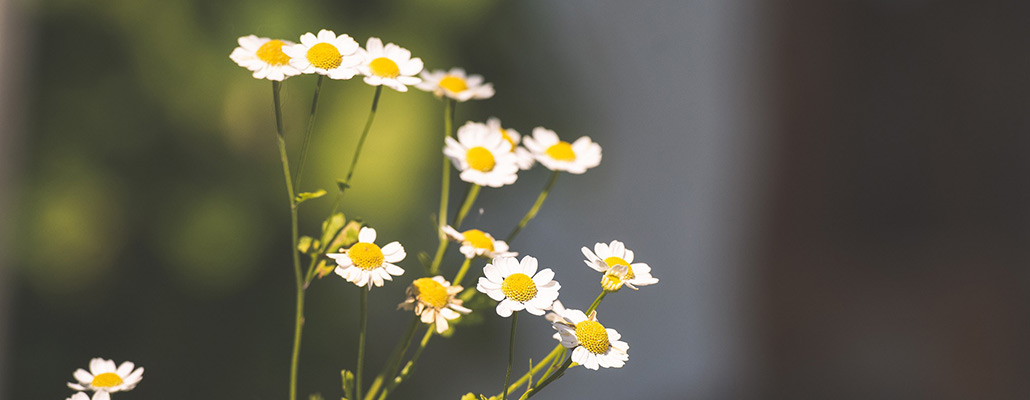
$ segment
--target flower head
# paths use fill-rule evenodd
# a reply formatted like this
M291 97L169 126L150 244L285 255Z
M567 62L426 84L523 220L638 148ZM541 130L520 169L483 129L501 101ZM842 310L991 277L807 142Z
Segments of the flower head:
M524 138L525 145L533 154L536 159L547 168L556 171L566 171L573 174L582 174L588 169L599 165L601 158L601 147L586 136L581 137L572 143L561 141L554 131L540 127L533 129L533 136Z
M511 150L516 156L516 162L520 170L527 170L531 168L535 161L533 155L528 150L523 147L519 146L521 140L521 136L519 132L512 128L504 128L498 118L494 117L490 117L485 124L492 130L495 130L501 133L503 138L513 146Z
M364 81L368 84L374 86L384 85L400 92L407 92L407 85L414 85L420 83L421 79L415 75L422 71L424 62L419 58L412 58L410 51L392 43L384 45L380 38L370 37L365 48L358 51L361 61L357 67L359 72L365 76Z
M409 310L414 309L415 314L419 316L422 322L428 324L435 324L437 333L442 333L448 329L448 321L459 317L461 313L467 314L472 311L462 306L462 300L454 297L464 289L460 286L452 285L441 276L429 277L416 279L406 291L408 298L397 307Z
M554 313L548 315L548 319L552 321L552 326L556 331L554 338L560 341L562 346L572 350L572 360L588 369L596 370L600 367L609 368L621 368L628 359L628 344L620 340L621 336L616 330L605 327L596 320L596 310L588 316L579 310L571 309L566 309L556 300L553 306Z
M275 81L281 81L288 77L302 73L290 64L291 59L282 49L295 45L291 41L258 37L254 35L249 35L238 38L239 47L235 48L230 55L231 59L239 65L253 72L253 77L257 79L267 79Z
M526 256L520 261L513 257L497 257L484 267L484 277L479 278L477 290L486 294L495 301L499 301L495 311L502 317L508 317L515 311L520 311L524 309L535 315L543 315L545 311L551 309L552 303L557 299L560 286L558 282L553 280L554 273L550 268L537 271L538 261L532 256Z
M626 248L622 242L614 240L610 244L596 243L593 252L585 246L581 249L583 254L587 258L584 262L593 269L604 274L601 281L604 290L612 292L619 290L624 284L632 289L637 290L637 286L644 286L656 284L659 280L651 276L651 269L646 263L632 263L634 258L634 252Z
M336 35L334 31L323 29L318 32L317 36L309 32L301 36L300 43L282 49L291 58L290 64L302 73L307 74L315 73L327 76L331 79L341 80L350 79L358 73L356 67L361 60L356 54L359 49L358 43L347 34Z
M116 366L115 361L99 358L92 358L89 364L89 371L78 369L72 374L79 383L67 383L69 388L80 391L91 390L95 392L93 400L105 400L109 398L108 393L132 390L141 381L144 370L142 367L134 369L134 363L128 361Z
M446 145L444 149L444 154L451 159L457 169L461 171L460 177L463 181L483 186L498 187L514 183L517 179L518 164L515 154L511 152L511 146L498 131L492 130L485 124L473 122L468 122L457 130L458 141L450 137L445 138Z
M431 92L438 97L444 96L462 102L472 99L489 99L495 94L492 84L484 83L482 75L466 75L465 69L453 68L449 71L439 70L421 72L422 82L415 86L420 89Z
M358 235L358 241L343 253L331 253L326 255L338 263L335 273L358 286L366 286L370 289L373 284L378 287L383 286L385 280L392 280L392 276L399 276L405 273L403 269L394 264L403 260L406 255L405 250L399 242L391 242L381 248L374 243L377 234L374 228L362 227Z
M450 226L444 226L442 229L448 237L457 242L461 243L460 252L468 258L473 258L477 256L492 258L503 256L514 257L517 253L507 251L509 247L505 241L497 240L490 234L477 229L472 229L460 232Z

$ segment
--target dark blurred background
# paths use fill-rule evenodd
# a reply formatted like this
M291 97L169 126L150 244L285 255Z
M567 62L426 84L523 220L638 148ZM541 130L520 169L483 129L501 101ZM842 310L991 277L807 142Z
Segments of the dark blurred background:
M524 134L543 124L568 139L587 134L604 147L602 165L584 175L562 177L541 212L512 246L556 270L565 305L584 309L596 295L598 275L581 264L580 246L622 239L662 282L654 286L609 296L601 307L601 322L620 331L632 349L625 369L571 372L538 397L683 399L822 398L1030 399L1030 188L1022 177L1030 166L1030 7L1015 2L906 0L782 1L381 1L0 1L0 399L65 398L71 373L96 356L133 361L147 369L139 388L114 398L283 399L287 393L294 302L287 206L276 153L269 85L227 59L237 37L250 34L291 39L326 27L363 41L372 35L408 48L431 68L462 67L485 76L498 89L495 99L458 106L458 122L495 116ZM397 93L387 89L344 209L408 248L407 275L371 293L369 376L374 374L408 318L393 309L420 268L413 254L436 247L432 220L438 196L442 104L424 92ZM456 399L465 392L496 394L503 380L509 322L489 315L483 324L431 342L413 379L401 386L396 398ZM357 289L333 275L311 287L301 364L300 391L340 398L339 369L355 367ZM344 173L374 89L354 80L325 82L304 189L327 188ZM470 222L494 232L506 232L529 207L548 176L539 166L510 187L484 191ZM285 118L291 149L298 149L315 77L299 76L284 84ZM542 357L554 344L544 320L527 318L520 322L519 359ZM301 213L302 232L313 234L331 201L307 202ZM444 269L449 277L460 260L453 251Z

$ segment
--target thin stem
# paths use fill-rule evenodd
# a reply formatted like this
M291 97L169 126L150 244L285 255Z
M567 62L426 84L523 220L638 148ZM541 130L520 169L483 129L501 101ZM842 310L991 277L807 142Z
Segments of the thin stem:
M344 182L344 183L348 185L353 175L354 170L360 155L366 138L369 132L376 113L379 100L382 90L382 86L377 86L375 92L370 112L361 135Z
M453 226L455 229L459 229L464 219L474 203L481 189L481 186L476 184L470 184L469 190L457 216Z
M544 201L547 197L559 174L559 171L554 171L546 185L536 200L533 206L514 229L507 237L506 242L510 244L517 235L525 226L529 221L535 217Z
M508 387L508 391L512 392L522 385L526 383L542 369L547 365L551 364L550 361L562 353L563 346L558 345L546 356L541 360L528 372Z
M362 378L365 346L365 342L367 327L367 300L369 289L366 287L361 289L360 301L359 344L355 383L356 389L356 395L355 399L362 399Z
M430 324L419 346L415 351L412 357L405 365L401 371L387 386L383 391L378 400L384 400L392 390L406 379L413 371L414 364L416 363L434 333L434 327Z
M402 339L395 348L389 359L388 363L370 386L365 396L365 400L370 400L374 399L386 377L393 377L399 368L403 355L407 352L419 322L419 316L414 315Z
M602 289L602 291L599 295L587 310L585 313L587 315L596 310L596 309L604 298L607 295L608 291Z
M295 190L299 191L300 189L306 157L308 151L310 138L312 133L315 116L324 75L318 75L318 77L314 93L308 123L304 137L296 174Z
M281 88L281 82L273 81L272 86L277 135L277 141L291 213L291 251L293 260L297 293L294 340L291 361L290 388L290 400L296 400L297 375L303 323L304 291L301 272L300 257L297 247L299 234L296 201L292 184L283 126L280 94Z
M467 272L469 268L472 258L466 258L455 277L452 284L456 286L461 284L460 283L463 279Z
M439 244L433 259L429 270L431 275L436 274L442 261L447 245L447 238L442 229L447 223L449 195L450 170L451 166L450 160L444 155L442 163L441 188L441 195L438 213L438 236ZM452 137L455 104L454 100L449 99L445 99L444 120L445 131L444 132L444 137Z
M514 356L514 350L516 329L519 312L517 311L513 313L511 333L509 344L509 356L505 381L503 388L503 393L502 400L507 400L508 391L508 387L510 380L511 372Z
M571 366L572 360L570 356L562 365L559 369L547 377L544 381L540 382L535 386L526 391L520 399L523 400L530 398L552 382L560 378L567 369Z

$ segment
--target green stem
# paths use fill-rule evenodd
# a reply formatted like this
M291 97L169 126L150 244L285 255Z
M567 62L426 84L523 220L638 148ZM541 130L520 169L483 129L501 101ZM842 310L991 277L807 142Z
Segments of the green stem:
M559 171L554 171L546 185L536 200L533 206L522 219L512 232L507 236L506 243L511 244L512 241L531 219L533 219L536 215L544 201L547 197L559 174Z
M407 378L413 371L414 365L418 360L423 351L427 345L434 332L434 327L430 324L419 346L415 351L412 357L397 376L392 380L389 383L380 395L379 400L383 400L387 398L388 394Z
M376 378L373 383L369 388L365 396L365 400L370 400L374 399L386 377L393 377L399 368L403 355L407 352L419 322L419 316L414 315L402 339L392 352L388 362L381 373Z
M514 356L514 350L516 329L519 312L517 311L513 314L509 346L509 356L505 381L503 388L503 393L502 400L507 400L508 391L508 387L510 380L511 372Z
M297 247L299 234L296 201L292 184L283 126L280 94L281 90L281 82L273 81L272 86L277 135L277 142L290 206L291 220L291 251L293 260L297 293L294 340L291 361L290 388L290 400L296 400L297 375L303 323L304 291L301 272L300 257Z
M451 284L456 286L460 284L467 272L469 268L472 258L466 258L455 277Z
M370 288L366 287L361 289L360 301L359 344L355 383L356 391L356 395L355 399L362 399L363 366L364 360L365 342L367 327L367 300L369 289Z
M480 185L470 184L469 190L457 216L453 226L455 229L459 229L464 219L474 203L482 187Z
M571 366L572 362L571 355L562 365L559 369L547 377L544 381L540 382L535 386L526 391L520 399L521 400L529 399L548 385L562 376L567 369Z
M305 162L309 146L310 137L312 132L321 87L323 81L324 75L318 75L318 77L314 93L308 122L303 142L297 169L296 176L295 190L299 192L301 184Z
M441 195L438 213L438 236L439 244L433 259L429 270L431 275L436 275L447 247L447 237L442 228L447 225L447 221L449 197L449 186L451 162L445 155L442 162L441 189ZM445 130L444 137L452 137L455 104L454 100L449 99L445 99L444 122Z
M558 345L544 358L540 361L528 372L508 387L508 392L513 392L519 387L527 382L547 365L552 363L548 363L562 353L563 346Z
M591 305L586 311L585 314L589 316L590 313L596 310L596 309L604 298L607 295L608 291L602 289L602 291L599 295Z
M371 109L354 154L347 174L344 183L349 185L349 183L352 177L366 138L369 132L375 117L379 100L382 90L382 86L377 86L375 91Z

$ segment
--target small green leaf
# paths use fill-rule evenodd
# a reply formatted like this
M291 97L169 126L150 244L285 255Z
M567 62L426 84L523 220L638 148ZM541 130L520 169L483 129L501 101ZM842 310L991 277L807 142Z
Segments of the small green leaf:
M431 261L429 256L426 252L422 251L417 252L417 257L420 262L424 268L428 270L429 266L430 268Z
M347 370L341 370L342 386L345 396L344 400L351 398L353 398L354 382L354 375L351 371Z
M299 204L311 199L322 197L328 193L324 190L320 189L314 192L302 192L296 195L296 203Z
M314 239L308 236L303 236L299 238L297 246L297 250L306 255L311 248L311 246Z
M348 223L336 237L327 249L327 251L335 251L341 248L348 247L358 241L358 235L363 224L360 222L355 220Z
M309 395L309 400L324 400L323 395L322 397L321 393L317 393Z
M346 221L343 213L335 213L328 217L322 224L322 230L321 243L330 243L343 227ZM330 250L334 251L338 249L330 248L321 250Z
M316 273L318 278L322 278L330 273L334 271L335 267L336 266L328 264L326 260L322 259L324 260L320 260L316 268Z

